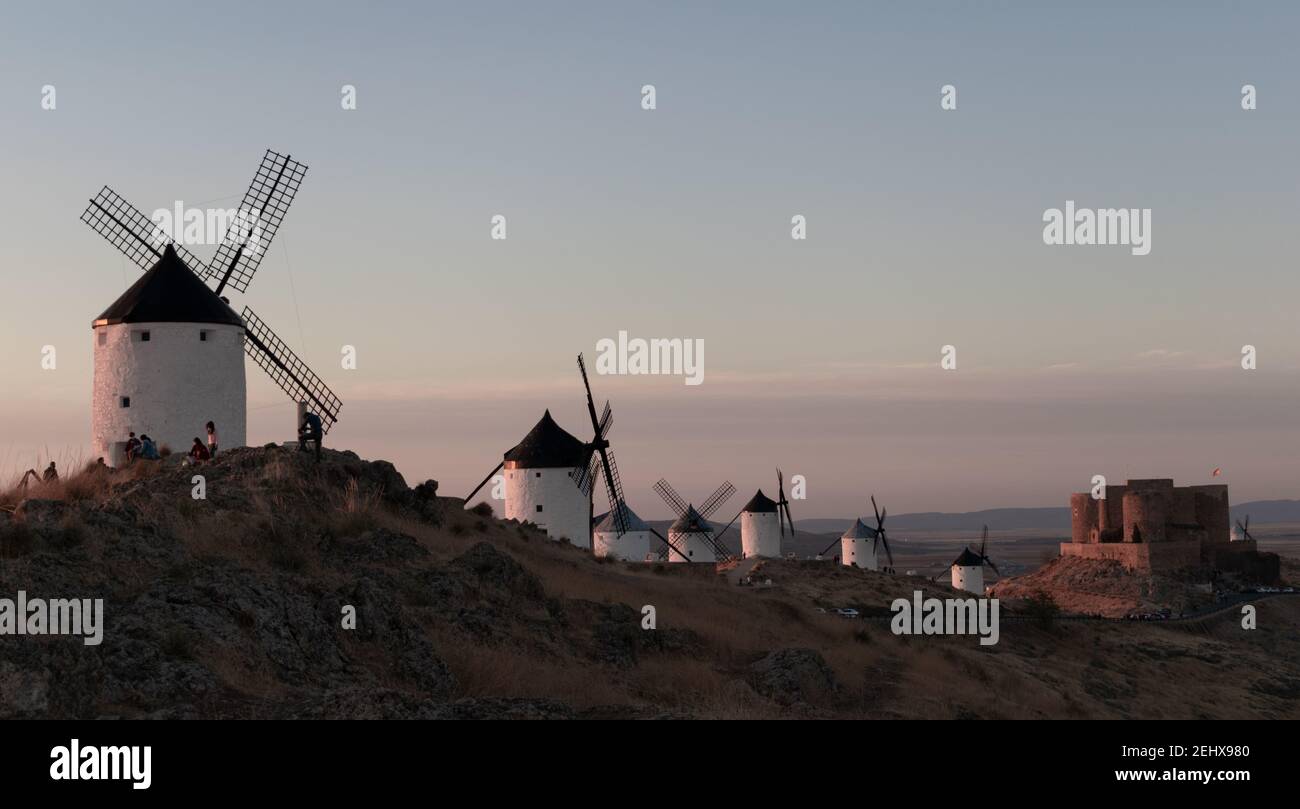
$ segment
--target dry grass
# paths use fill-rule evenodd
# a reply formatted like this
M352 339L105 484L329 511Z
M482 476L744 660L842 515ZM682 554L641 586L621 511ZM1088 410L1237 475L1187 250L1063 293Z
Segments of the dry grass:
M122 469L116 470L100 467L93 463L86 465L73 474L48 483L38 480L30 481L25 491L17 481L0 494L0 508L12 512L22 500L31 498L71 502L90 501L100 504L116 497L124 485L156 477L163 469L162 462L142 460Z
M455 697L504 697L560 700L578 709L604 705L628 703L627 695L612 679L612 673L601 670L601 676L574 677L573 660L539 658L523 653L512 647L475 645L447 630L433 630L436 647L456 679Z
M331 527L341 535L356 535L372 528L377 524L380 513L384 511L381 491L373 491L363 490L356 479L350 479L341 494L337 499L335 509L337 514Z

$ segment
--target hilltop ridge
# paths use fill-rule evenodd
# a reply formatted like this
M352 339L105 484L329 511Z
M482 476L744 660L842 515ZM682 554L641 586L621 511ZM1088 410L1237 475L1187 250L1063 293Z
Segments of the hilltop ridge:
M944 584L811 562L763 562L755 573L772 587L738 587L710 566L608 563L523 525L464 508L460 499L438 497L432 480L411 488L391 464L329 449L318 466L309 456L273 446L232 450L199 467L181 466L178 459L117 472L91 469L48 489L0 494L0 593L105 599L105 633L98 647L67 637L0 637L0 717L257 717L528 718L773 717L1296 716L1300 684L1300 610L1291 598L1260 602L1260 630L1243 634L1231 620L1209 619L1193 632L1161 626L1020 621L1017 605L1008 602L999 644L983 648L974 638L893 636L887 621L839 618L829 611L839 606L886 614L891 600L918 591L941 597L957 594ZM194 474L204 475L207 499L193 499ZM656 629L642 629L645 606L655 607ZM356 628L343 628L345 606L356 608ZM1174 676L1188 685L1173 695L1163 686Z

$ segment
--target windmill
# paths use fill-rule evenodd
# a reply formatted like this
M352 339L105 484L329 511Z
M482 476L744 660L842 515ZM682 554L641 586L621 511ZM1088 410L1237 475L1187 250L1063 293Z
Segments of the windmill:
M972 551L969 546L964 548L961 553L950 566L952 588L982 595L984 591L983 565L987 564L996 574L1001 575L997 568L987 555L988 526L984 525L982 531L981 543L978 553ZM942 572L935 577L936 580L942 576Z
M838 542L841 546L841 564L875 571L879 569L879 551L883 548L888 562L887 568L892 570L893 564L892 554L884 524L887 517L887 509L879 509L872 494L871 499L877 528L871 528L860 518L839 538L832 542L817 556L823 559Z
M789 511L789 503L785 496L783 474L778 467L777 472L779 501L773 501L760 490L751 498L732 521L717 536L718 541L738 518L741 522L742 554L744 558L760 557L779 558L787 523L793 539L794 527Z
M564 537L582 547L591 547L593 515L591 496L597 476L603 471L610 507L608 521L616 539L621 538L630 530L632 521L625 503L615 457L608 438L613 418L611 405L606 401L602 415L598 417L583 357L579 353L577 362L584 385L587 406L592 425L593 439L585 443L557 426L548 411L520 443L504 454L504 459L465 499L466 504L505 467L505 518L534 522L553 538Z
M651 537L656 536L652 528L641 520L630 507L625 504L622 513L624 522L621 534L613 511L593 519L593 554L599 558L609 558L632 562L643 562L651 553L650 548L655 544Z
M245 293L304 178L307 166L267 149L241 204L239 213L222 240L211 263L205 264L181 245L160 233L155 223L105 185L84 210L81 219L146 273L93 323L96 334L92 429L96 451L107 458L120 459L124 436L132 429L149 430L156 439L184 447L207 420L217 421L225 446L244 445L247 407L242 356L246 352L294 402L313 408L327 433L337 420L342 402L306 364L246 305L238 316L221 295L228 287Z
M1250 515L1246 515L1244 524L1241 520L1235 520L1235 536L1231 541L1254 541L1252 536L1248 532Z
M669 561L698 562L709 562L724 561L733 557L715 537L713 530L707 519L719 506L735 492L735 487L729 482L725 482L697 509L682 499L666 480L662 479L653 486L654 490L679 517L670 527L667 539Z

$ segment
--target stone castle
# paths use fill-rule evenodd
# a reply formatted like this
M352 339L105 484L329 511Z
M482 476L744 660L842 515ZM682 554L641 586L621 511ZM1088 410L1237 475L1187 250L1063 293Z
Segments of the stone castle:
M1215 570L1234 571L1269 580L1277 579L1277 556L1259 553L1255 541L1231 541L1229 497L1226 485L1174 486L1172 479L1136 479L1124 485L1107 485L1104 499L1094 499L1089 492L1071 494L1072 542L1061 544L1061 556L1116 560L1132 571L1146 574L1207 566Z

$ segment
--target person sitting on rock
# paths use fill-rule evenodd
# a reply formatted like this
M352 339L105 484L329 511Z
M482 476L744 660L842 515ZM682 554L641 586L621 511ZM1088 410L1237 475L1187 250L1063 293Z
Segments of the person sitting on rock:
M312 412L306 412L303 423L299 429L299 451L305 451L307 442L314 442L315 458L318 463L321 458L321 447L323 436L323 427L320 417Z
M195 437L189 455L190 459L196 463L203 461L211 460L211 454L207 448L198 437Z
M45 470L41 480L45 483L57 482L59 478L55 462L51 461L49 465Z
M139 457L148 460L159 460L160 456L159 451L154 441L146 434L141 434L141 445L139 453Z
M132 430L129 434L125 452L127 461L131 463L138 454L141 445L140 441Z

